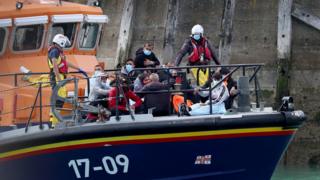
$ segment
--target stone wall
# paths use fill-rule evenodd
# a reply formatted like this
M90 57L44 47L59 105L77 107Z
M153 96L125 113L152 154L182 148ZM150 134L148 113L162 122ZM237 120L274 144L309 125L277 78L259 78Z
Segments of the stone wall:
M290 164L302 163L320 167L320 127L319 129L320 121L320 43L320 31L313 28L296 19L293 19L292 29L293 27L292 51L290 89L290 93L295 99L296 108L302 109L308 114L308 120L299 132L293 143L289 148L287 155L287 162ZM314 0L296 0L295 2L310 10L314 15L320 16L320 1Z
M205 31L205 35L212 41L216 48L218 48L221 30L221 21L224 10L224 0L135 0L135 8L133 20L131 45L129 49L129 57L133 57L137 48L142 46L146 42L153 42L155 46L155 52L162 62L172 61L186 37L190 36L190 30L194 24L203 24ZM294 97L296 109L303 109L307 114L309 118L297 135L284 158L284 163L293 164L301 164L320 165L320 148L318 144L320 143L320 95L320 31L317 30L293 18L292 54L289 85L290 87L290 95ZM274 104L277 79L277 42L278 0L236 0L235 14L233 24L233 29L231 45L232 50L231 59L231 64L252 63L266 63L263 71L259 74L264 100L270 106ZM109 1L102 1L103 12L108 15L110 19L110 23L105 26L103 39L97 56L102 60L106 62L108 68L114 67L120 23L123 8L124 0L107 0ZM314 14L320 17L320 1L316 0L294 0L294 3L298 3L310 10Z

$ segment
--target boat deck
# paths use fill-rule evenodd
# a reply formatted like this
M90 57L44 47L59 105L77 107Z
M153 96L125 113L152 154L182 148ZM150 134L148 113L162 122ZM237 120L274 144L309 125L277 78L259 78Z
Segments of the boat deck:
M168 123L172 124L194 122L202 122L207 120L228 119L241 119L246 116L253 116L279 114L278 112L272 110L272 108L265 108L265 111L247 112L241 113L239 112L227 114L214 114L210 115L188 116L181 116L179 117L175 114L167 116L161 116L155 117L151 114L133 114L134 119L129 115L124 115L120 116L118 121L114 115L107 121L102 122L82 123L69 123L74 121L71 119L65 122L61 123L54 129L50 129L49 124L43 124L43 129L41 129L39 125L28 126L28 130L26 133L25 127L12 130L0 133L0 139L9 139L13 137L35 134L40 133L46 131L56 131L65 129L82 128L94 128L111 126L120 125L134 126L134 125L155 123L162 124L162 123L166 124Z

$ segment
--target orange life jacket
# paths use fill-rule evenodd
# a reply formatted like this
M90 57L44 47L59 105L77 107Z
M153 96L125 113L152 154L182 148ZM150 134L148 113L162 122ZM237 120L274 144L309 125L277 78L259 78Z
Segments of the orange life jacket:
M57 62L58 66L59 73L63 74L67 74L68 72L68 67L66 59L64 54L62 50L58 48L53 45L49 47L48 52L49 52L53 49L55 48L58 49L59 53L59 57ZM50 69L53 70L53 65L52 61L48 56L48 64Z
M206 38L203 37L199 45L192 37L191 39L191 43L193 47L193 51L189 56L188 58L190 63L194 63L199 62L202 55L203 55L204 60L212 60L212 54L209 48L208 47L208 43L206 39Z

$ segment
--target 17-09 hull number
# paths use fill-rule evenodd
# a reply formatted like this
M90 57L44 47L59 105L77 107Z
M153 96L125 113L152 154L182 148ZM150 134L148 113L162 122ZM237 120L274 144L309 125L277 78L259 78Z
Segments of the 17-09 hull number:
M129 164L129 160L127 156L123 154L119 154L114 157L109 156L105 156L101 159L102 165L101 164L97 166L91 166L90 161L91 160L87 158L81 159L77 159L71 160L68 162L68 166L73 169L73 170L75 174L76 178L80 179L83 178L89 178L90 176L90 171L92 170L93 172L98 171L106 171L104 172L110 175L114 175L120 173L126 173L128 172Z

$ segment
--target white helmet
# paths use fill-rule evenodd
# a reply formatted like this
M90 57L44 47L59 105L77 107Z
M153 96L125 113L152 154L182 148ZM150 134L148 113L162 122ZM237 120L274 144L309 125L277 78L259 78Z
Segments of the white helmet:
M56 34L58 35L55 35L52 41L54 43L55 43L61 47L64 48L68 46L70 46L71 43L70 42L68 38L68 37L65 36L61 34Z
M196 25L195 25L192 27L191 34L203 34L204 30L202 26L198 24Z

